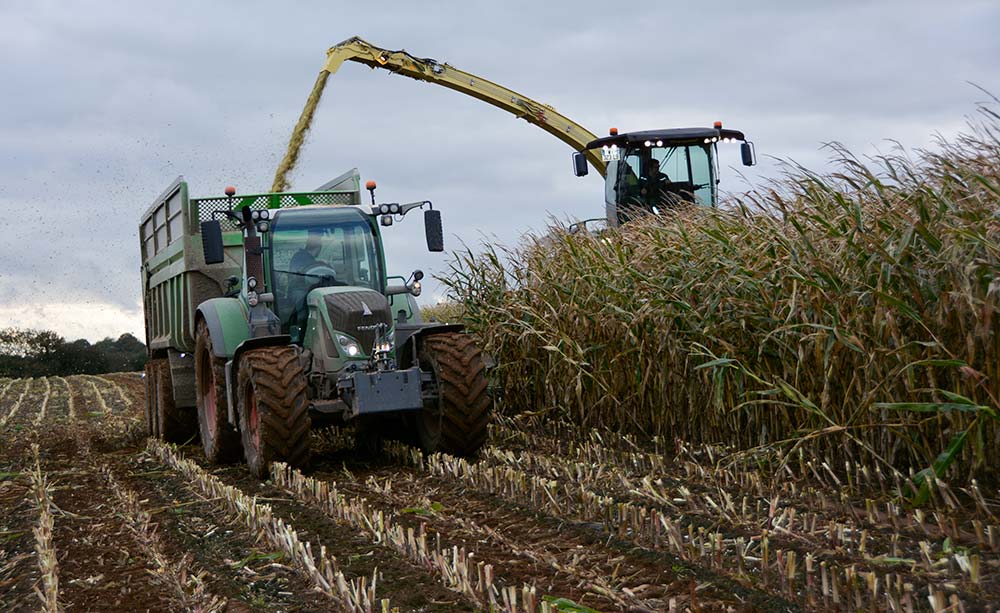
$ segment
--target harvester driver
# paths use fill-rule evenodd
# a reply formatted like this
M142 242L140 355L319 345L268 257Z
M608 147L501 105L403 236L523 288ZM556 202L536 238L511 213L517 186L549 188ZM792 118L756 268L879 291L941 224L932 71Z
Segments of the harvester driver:
M647 210L654 211L654 208L661 208L670 201L667 196L668 186L670 182L668 176L660 170L660 161L652 157L649 161L647 177L645 179L640 193L644 196Z

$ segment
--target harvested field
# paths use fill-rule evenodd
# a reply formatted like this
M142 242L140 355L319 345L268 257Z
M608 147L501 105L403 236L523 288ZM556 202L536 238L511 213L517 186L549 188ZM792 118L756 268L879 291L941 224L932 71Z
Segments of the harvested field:
M388 443L380 459L360 459L349 430L329 429L313 433L314 465L307 474L275 464L266 483L252 478L244 466L207 466L197 445L178 447L145 439L142 411L144 387L138 374L3 381L0 411L5 420L0 435L0 598L4 610L398 611L663 611L990 610L1000 597L1000 498L996 490L973 485L956 489L936 481L926 508L910 509L894 495L898 484L876 466L845 464L799 454L775 472L724 462L726 449L616 434L528 416L497 419L478 463L442 455L425 456L401 443Z

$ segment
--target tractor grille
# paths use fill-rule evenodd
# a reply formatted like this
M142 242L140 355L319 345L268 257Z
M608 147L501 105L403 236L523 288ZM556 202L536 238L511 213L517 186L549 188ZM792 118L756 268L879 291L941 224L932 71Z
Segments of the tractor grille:
M391 326L391 308L385 296L380 293L370 290L359 290L327 295L325 299L330 319L335 330L345 333L357 339L366 354L370 354L376 338L376 330L358 330L359 326L364 327L382 323ZM364 315L366 305L371 314Z
M283 193L241 197L237 196L230 199L226 197L193 199L192 203L197 206L198 222L212 219L212 213L218 211L225 211L232 205L235 211L247 206L254 210L295 207L314 204L325 205L356 205L361 203L357 201L356 192L345 191L341 192L320 192L304 194ZM217 215L216 219L220 221L221 227L224 232L238 229L233 221L221 215Z

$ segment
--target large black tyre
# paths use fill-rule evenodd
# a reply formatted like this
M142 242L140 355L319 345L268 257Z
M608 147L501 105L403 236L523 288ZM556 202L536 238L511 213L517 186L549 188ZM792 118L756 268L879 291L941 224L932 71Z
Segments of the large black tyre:
M174 400L170 367L167 359L154 360L154 377L156 389L155 398L155 422L156 436L168 442L177 443L187 443L197 434L197 426L195 412L188 408L180 408L176 407Z
M429 452L443 452L455 455L470 456L476 453L486 441L492 403L488 395L485 364L481 351L471 336L458 333L442 333L424 337L420 359L422 368L432 370L439 389L439 398L437 402L424 407L417 419L417 432L421 448Z
M207 326L203 320L199 320L196 335L195 362L196 394L197 414L200 437L206 459L211 463L223 463L237 461L242 453L240 434L228 421L228 407L225 376L225 360L214 355L211 337Z
M156 390L155 361L150 359L146 363L144 368L145 374L144 380L145 384L145 413L148 437L159 438L159 432L156 417L156 405L157 407Z
M268 477L271 462L282 461L296 468L307 468L310 457L310 434L311 422L308 411L306 381L295 347L280 346L248 351L240 357L238 381L238 408L244 453L250 472L261 479Z

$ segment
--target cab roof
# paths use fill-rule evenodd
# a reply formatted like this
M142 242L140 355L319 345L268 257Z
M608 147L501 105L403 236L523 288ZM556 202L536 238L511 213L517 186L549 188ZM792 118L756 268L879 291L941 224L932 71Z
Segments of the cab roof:
M738 130L694 127L696 128L677 128L641 131L618 134L597 139L588 143L586 149L592 149L605 146L616 145L620 147L635 143L641 143L647 141L663 141L665 145L669 144L675 146L682 145L703 144L706 138L714 138L721 139L726 138L741 141L745 140L744 134Z

